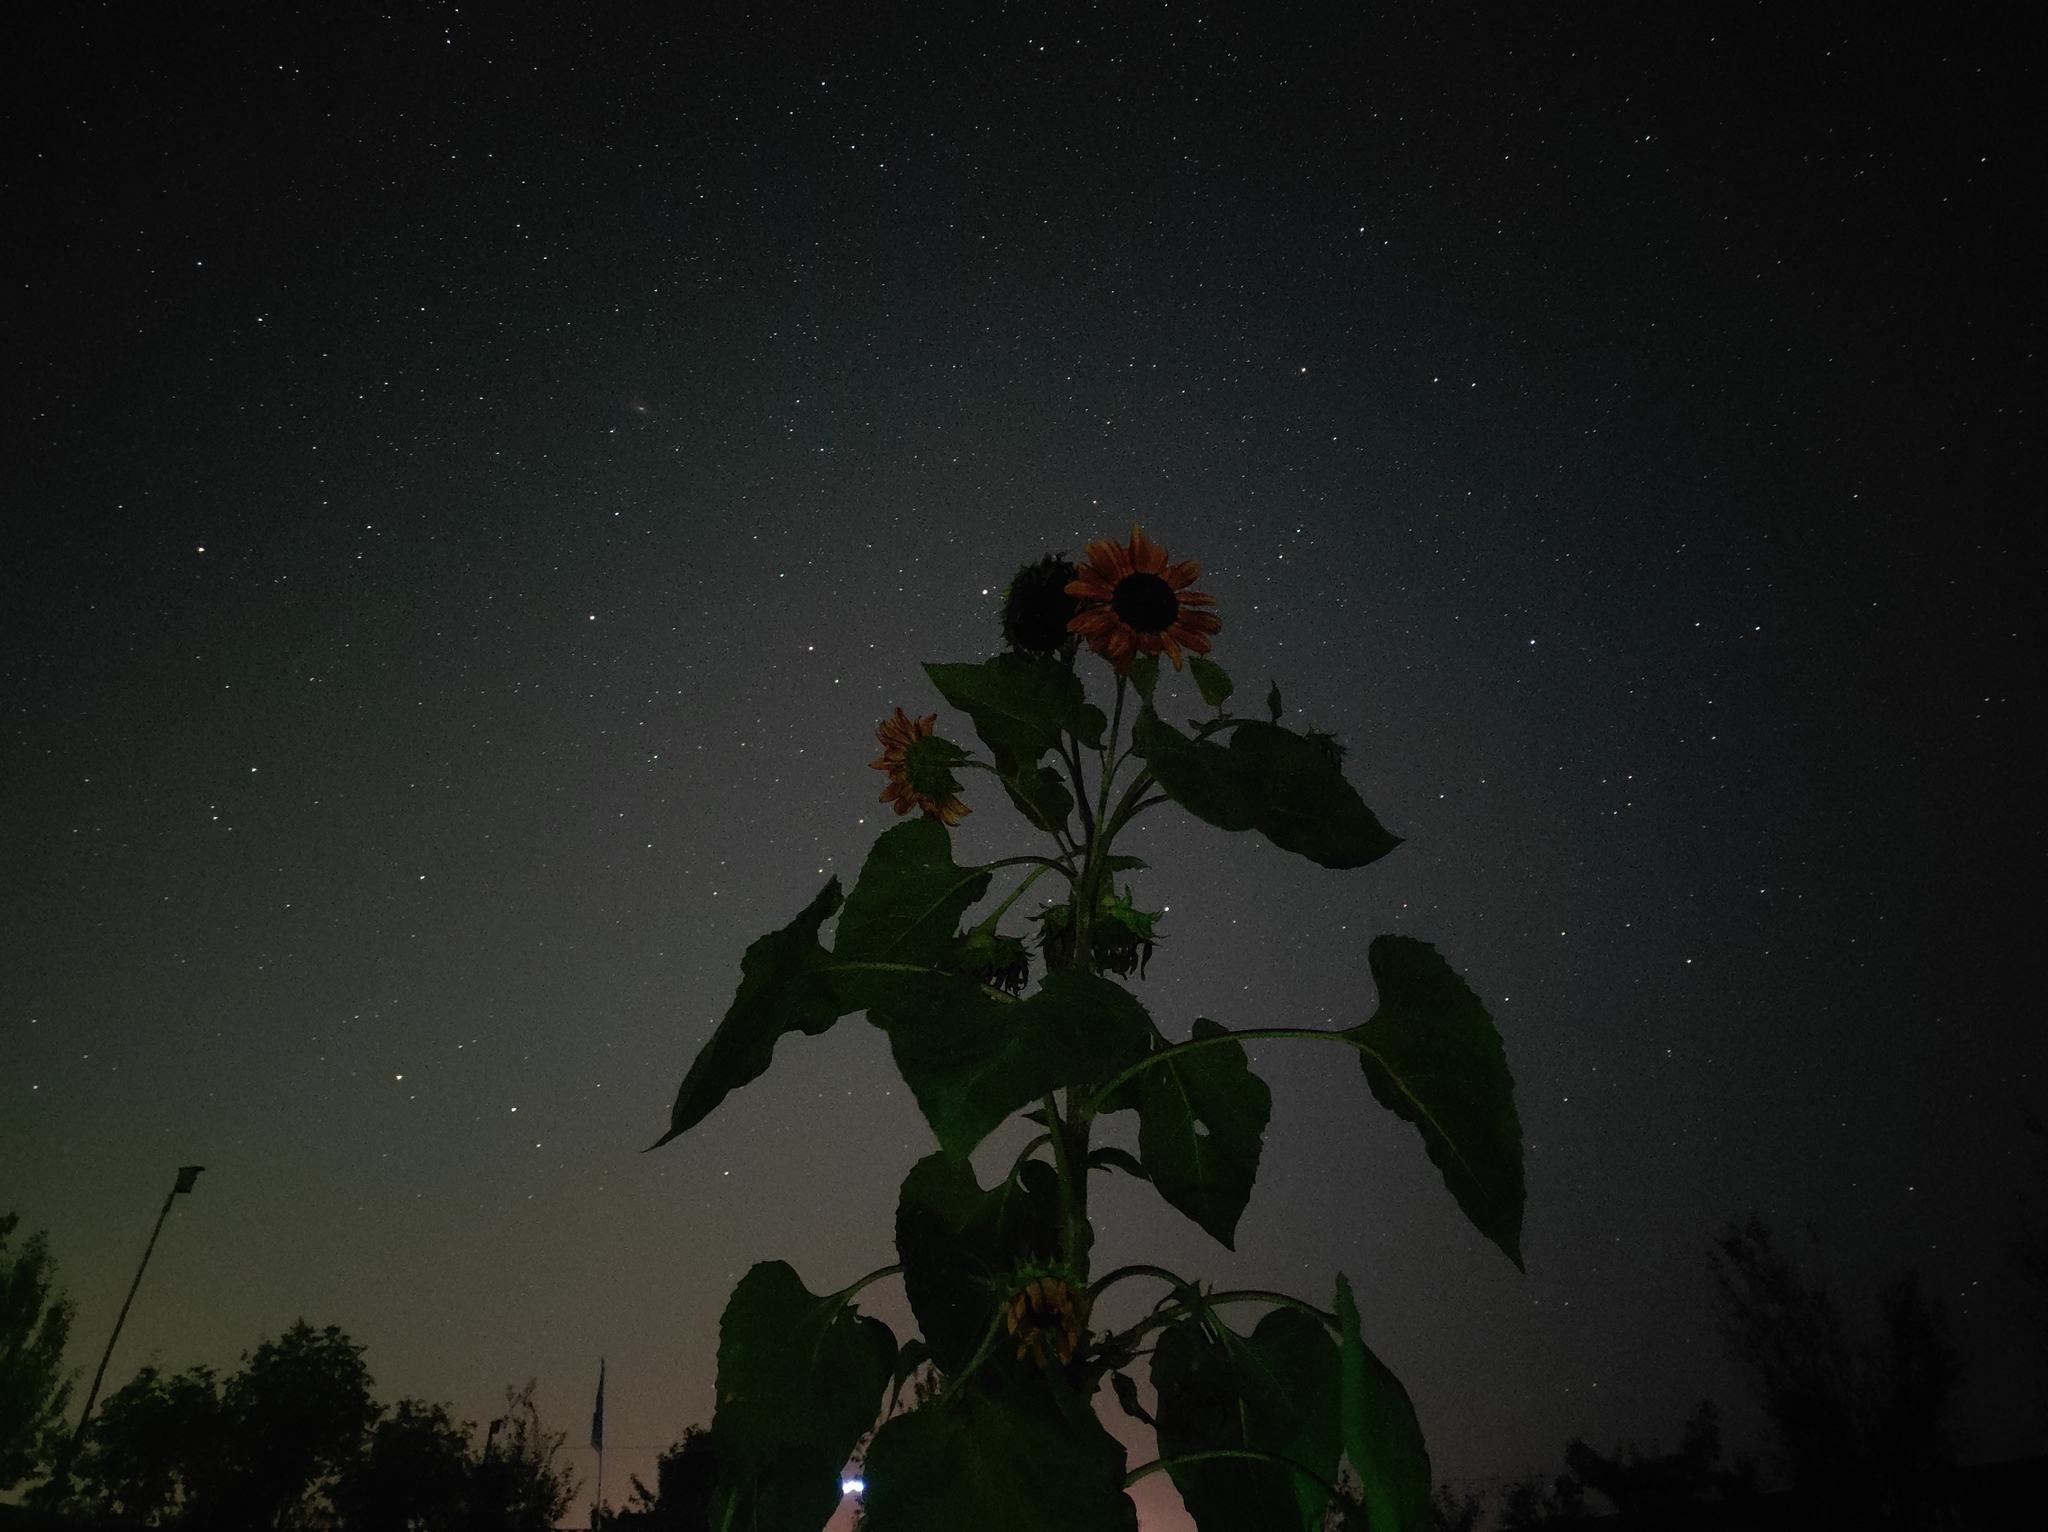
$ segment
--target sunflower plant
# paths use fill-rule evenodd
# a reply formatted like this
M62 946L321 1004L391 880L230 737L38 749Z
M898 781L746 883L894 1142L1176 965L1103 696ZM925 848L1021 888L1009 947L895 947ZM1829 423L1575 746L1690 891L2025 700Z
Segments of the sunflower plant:
M880 1029L939 1146L903 1180L894 1225L899 1262L820 1296L782 1261L757 1264L738 1282L722 1317L713 1436L719 1471L712 1525L755 1532L811 1532L836 1510L844 1465L860 1457L868 1532L1135 1532L1130 1484L1165 1471L1203 1532L1338 1526L1396 1532L1427 1526L1432 1475L1408 1393L1365 1344L1352 1290L1339 1273L1329 1308L1278 1291L1224 1290L1150 1263L1096 1273L1088 1191L1095 1175L1135 1176L1229 1249L1253 1190L1271 1103L1245 1045L1276 1038L1338 1045L1356 1056L1372 1097L1414 1125L1458 1206L1518 1266L1524 1191L1521 1133L1505 1056L1489 1013L1430 944L1382 935L1368 949L1378 1008L1350 1028L1229 1028L1205 1017L1173 1037L1132 993L1160 937L1123 876L1145 865L1114 847L1138 816L1170 804L1223 831L1252 831L1326 869L1366 867L1398 846L1346 779L1333 737L1288 727L1277 685L1258 718L1232 713L1233 680L1208 654L1222 626L1193 561L1176 562L1135 528L1127 542L1092 542L1078 567L1052 555L1018 572L1004 596L1004 650L983 662L926 665L931 683L980 740L978 755L899 709L879 726L883 795L903 821L879 834L850 893L834 877L790 923L748 947L735 999L681 1083L665 1144L766 1071L785 1034L818 1034L857 1011ZM955 861L950 831L969 811L961 780L988 775L1038 838L1035 849L979 866ZM866 1287L900 1277L920 1333L902 1342L854 1301ZM1028 1141L996 1185L983 1186L969 1155L1013 1116L1028 1123ZM1103 1396L1155 1433L1157 1454L1135 1467L1096 1413ZM1188 673L1207 712L1179 728L1161 713L1161 659ZM1137 1153L1092 1141L1098 1121L1134 1112ZM1006 927L1019 898L1047 879L1047 907ZM975 914L1002 876L1016 881L986 914ZM1155 1397L1147 1410L1133 1375L1143 1366ZM1089 700L1088 674L1107 692L1108 712Z

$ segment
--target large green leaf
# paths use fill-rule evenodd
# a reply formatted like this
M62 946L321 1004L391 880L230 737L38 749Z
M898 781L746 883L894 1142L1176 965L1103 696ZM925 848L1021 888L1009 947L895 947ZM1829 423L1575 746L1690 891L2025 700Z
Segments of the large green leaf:
M1099 748L1107 721L1100 709L1087 703L1082 682L1065 664L1045 656L1005 653L980 664L926 664L926 672L947 702L966 714L1005 776L1035 761L1057 745L1062 730L1071 733L1093 748Z
M713 1441L719 1468L713 1523L750 1532L816 1532L841 1500L840 1473L859 1440L873 1425L898 1354L892 1333L879 1320L861 1316L839 1297L812 1295L787 1263L769 1262L755 1265L738 1284L721 1320Z
M694 1062L679 1091L668 1129L656 1148L702 1121L731 1091L759 1077L770 1065L777 1040L792 1030L817 1035L843 1016L902 996L905 1004L969 1011L992 1002L986 991L964 975L943 971L963 912L985 894L990 874L954 863L948 831L936 821L921 819L898 824L877 838L844 910L836 877L791 924L752 943L742 960L742 982L726 1014ZM827 953L817 939L821 924L836 911L841 914L833 952Z
M1409 1395L1396 1377L1362 1342L1357 1309L1348 1280L1340 1272L1336 1286L1342 1434L1345 1453L1360 1481L1371 1532L1426 1532L1430 1525L1431 1465Z
M1155 1030L1141 1005L1121 985L1085 971L1063 970L1047 975L1037 991L1021 1002L1004 1002L966 981L899 982L869 1003L869 1019L888 1033L895 1062L944 1150L963 1156L1012 1113L1060 1087L1103 1081L1144 1056Z
M1088 1402L1053 1376L1026 1374L1003 1377L998 1388L965 1388L958 1397L893 1418L878 1432L864 1459L864 1532L1137 1532L1136 1506L1121 1486L1126 1462L1123 1446L1101 1426Z
M841 913L834 943L835 959L936 965L958 933L961 915L985 894L991 875L985 870L959 867L953 860L949 831L937 820L920 818L897 824L876 839Z
M1205 703L1219 708L1231 696L1235 685L1223 667L1201 656L1191 656L1189 661L1191 672Z
M1346 1034L1356 1042L1369 1088L1382 1104L1418 1126L1431 1159L1469 1220L1522 1268L1520 1239L1525 1199L1522 1134L1510 1074L1500 1038L1485 1007L1429 943L1391 933L1374 939L1368 957L1380 997L1374 1017Z
M1246 1449L1272 1454L1286 1463L1241 1459L1208 1459L1169 1469L1191 1515L1203 1532L1292 1527L1318 1532L1329 1497L1323 1485L1336 1481L1340 1449L1338 1348L1318 1321L1293 1308L1267 1313L1249 1337L1235 1334L1214 1316L1176 1323L1160 1335L1150 1369L1158 1400L1158 1449L1167 1458L1195 1452Z
M1365 866L1390 852L1401 841L1383 827L1343 775L1331 753L1315 741L1272 723L1236 721L1228 747L1184 735L1146 708L1134 730L1134 743L1162 790L1201 820L1231 832L1255 829L1278 845L1331 869Z
M673 1105L670 1127L654 1147L659 1147L700 1122L733 1090L759 1077L769 1067L777 1040L790 1031L820 1034L849 1010L827 971L831 959L816 939L821 923L839 908L842 893L836 876L790 925L752 942L742 960L742 982L727 1012L693 1062Z
M1144 1169L1163 1197L1229 1248L1234 1248L1234 1230L1256 1182L1264 1129L1271 1115L1271 1094L1265 1083L1250 1070L1243 1045L1234 1043L1206 1047L1162 1060L1141 1072L1131 1084L1140 1118L1139 1143ZM1196 1040L1227 1035L1226 1030L1211 1020L1197 1019L1193 1034Z
M942 1372L956 1371L969 1361L987 1333L1000 1305L1010 1298L1019 1267L1052 1261L1059 1253L1062 1219L1056 1172L1042 1161L1030 1160L994 1189L983 1191L967 1161L941 1152L919 1161L903 1182L897 1211L896 1240L907 1296L932 1355Z
M1073 808L1073 798L1059 772L1043 764L1024 764L1000 778L1013 804L1033 826L1050 834L1064 828Z

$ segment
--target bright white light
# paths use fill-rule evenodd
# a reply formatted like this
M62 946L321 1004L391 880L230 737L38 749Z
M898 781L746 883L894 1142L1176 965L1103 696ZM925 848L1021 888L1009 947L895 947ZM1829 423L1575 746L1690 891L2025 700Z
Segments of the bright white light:
M842 1493L847 1495L863 1493L864 1489L864 1481L858 1478L842 1479Z

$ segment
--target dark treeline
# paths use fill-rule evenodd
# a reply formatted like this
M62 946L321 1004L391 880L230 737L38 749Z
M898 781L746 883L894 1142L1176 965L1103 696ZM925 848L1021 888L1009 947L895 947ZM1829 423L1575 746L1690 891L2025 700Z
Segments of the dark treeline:
M544 1429L533 1402L534 1385L507 1390L505 1412L485 1427L455 1419L445 1405L407 1398L388 1407L376 1401L361 1349L336 1327L314 1328L303 1321L246 1355L240 1369L224 1376L203 1365L170 1375L151 1365L102 1402L81 1435L63 1429L68 1379L46 1364L47 1343L22 1366L18 1335L62 1341L70 1315L64 1300L51 1297L47 1252L33 1241L13 1261L0 1257L0 1489L29 1483L26 1506L41 1517L100 1527L202 1528L222 1532L321 1527L357 1532L547 1532L558 1524L577 1487L559 1455L565 1434Z
M660 1455L657 1464L657 1484L651 1489L634 1475L632 1497L623 1512L604 1511L601 1532L710 1532L712 1499L717 1480L717 1463L708 1431L692 1425L677 1444Z
M361 1349L337 1328L299 1324L256 1347L229 1375L201 1365L173 1374L149 1366L102 1402L76 1440L66 1422L71 1383L62 1361L72 1316L41 1235L8 1249L16 1220L0 1216L0 1491L27 1485L26 1505L41 1516L87 1526L264 1532L303 1527L352 1532L544 1532L559 1525L578 1487L560 1455L565 1433L546 1431L533 1402L534 1386L507 1390L504 1413L481 1427L419 1398L379 1404ZM1564 1472L1515 1484L1492 1500L1440 1491L1433 1509L1436 1532L1469 1532L1603 1522L1618 1532L1818 1526L1897 1532L1987 1524L2017 1512L2044 1463L1965 1473L1952 1413L1964 1368L1943 1309L1907 1270L1878 1293L1876 1326L1859 1335L1835 1297L1813 1282L1755 1218L1714 1241L1720 1335L1745 1374L1770 1432L1762 1462L1724 1461L1719 1412L1703 1403L1672 1452L1626 1442L1609 1454L1577 1440L1564 1449ZM627 1507L602 1513L603 1532L708 1532L717 1461L711 1435L693 1426L658 1462L654 1487L635 1479ZM2048 1240L2036 1235L2015 1251L2048 1296Z
M1907 1532L1978 1525L1986 1497L2003 1493L1998 1475L1962 1473L1952 1409L1965 1371L1942 1305L1924 1294L1914 1272L1901 1272L1878 1294L1876 1330L1859 1338L1837 1298L1808 1278L1763 1222L1755 1218L1720 1235L1711 1249L1721 1338L1745 1375L1770 1432L1764 1462L1724 1461L1719 1411L1703 1402L1673 1452L1626 1442L1609 1454L1576 1440L1565 1449L1565 1472L1512 1485L1491 1506L1477 1496L1438 1495L1437 1532L1469 1532L1485 1524L1513 1530L1600 1521L1620 1532L1824 1526L1860 1532Z

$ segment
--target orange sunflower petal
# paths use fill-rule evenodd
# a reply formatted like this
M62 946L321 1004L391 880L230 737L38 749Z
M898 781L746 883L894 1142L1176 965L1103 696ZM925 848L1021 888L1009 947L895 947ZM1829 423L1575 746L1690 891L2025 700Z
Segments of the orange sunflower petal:
M1200 562L1193 560L1188 560L1166 567L1160 574L1172 590L1182 590L1199 578L1201 571Z
M1124 545L1112 540L1103 540L1087 545L1087 561L1103 579L1112 585L1134 571L1130 552Z
M1129 557L1134 571L1160 575L1167 569L1167 556L1165 550L1149 540L1141 529L1134 524L1129 547Z

